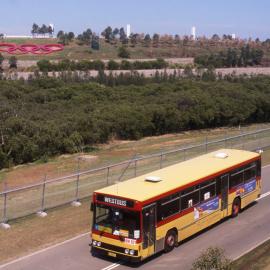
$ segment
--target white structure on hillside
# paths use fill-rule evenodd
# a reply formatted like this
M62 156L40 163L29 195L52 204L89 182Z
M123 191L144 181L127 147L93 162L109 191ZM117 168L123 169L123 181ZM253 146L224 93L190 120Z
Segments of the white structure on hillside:
M233 33L232 35L232 39L236 39L236 34Z
M54 25L55 24L51 23L49 25L52 29L53 34L54 32Z
M131 25L129 24L127 24L126 30L126 34L129 39L131 32Z
M196 27L194 26L192 26L191 31L191 36L194 41L196 38Z

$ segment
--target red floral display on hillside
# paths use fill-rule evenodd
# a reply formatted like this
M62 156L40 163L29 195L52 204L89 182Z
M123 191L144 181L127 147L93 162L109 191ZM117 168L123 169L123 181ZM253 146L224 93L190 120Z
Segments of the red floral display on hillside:
M12 54L29 54L43 55L52 53L56 52L61 51L65 48L64 47L62 44L47 44L43 45L31 44L23 44L19 45L12 43L0 43L0 52L2 52Z

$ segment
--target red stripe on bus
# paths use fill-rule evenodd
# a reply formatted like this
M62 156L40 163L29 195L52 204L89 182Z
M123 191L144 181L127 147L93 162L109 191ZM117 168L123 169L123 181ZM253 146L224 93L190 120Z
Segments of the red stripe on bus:
M217 176L230 172L230 171L242 166L246 165L251 162L256 161L261 159L257 157L256 157L236 165L208 176L197 180L191 183L185 185L179 188L176 188L170 191L166 192L154 197L149 199L142 202L143 204L143 206L145 206L156 201L165 197L168 196L185 189L201 183Z
M99 231L95 229L92 229L92 234L97 234L97 235L106 237L112 239L118 240L124 242L124 239L129 237L121 237L117 235L114 235L110 233ZM136 243L141 243L142 241L141 237L140 239L136 239Z

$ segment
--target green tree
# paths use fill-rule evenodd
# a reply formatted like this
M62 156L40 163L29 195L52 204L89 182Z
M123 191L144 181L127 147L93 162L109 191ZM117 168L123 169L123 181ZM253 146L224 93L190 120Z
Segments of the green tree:
M231 270L232 268L231 262L224 254L224 250L221 249L217 247L209 247L209 248L202 252L200 256L195 260L192 266L192 270Z
M115 61L114 60L110 60L107 65L107 68L110 70L118 70L120 65Z
M15 68L16 70L17 66L17 58L15 56L11 56L9 59L9 68Z
M153 45L154 47L158 47L159 45L159 40L160 38L158 34L156 33L154 34L152 40L153 38Z
M118 56L122 58L130 58L130 54L127 48L123 46L121 46L120 48L119 46L118 52Z
M119 38L122 44L128 44L128 39L126 35L125 31L123 27L121 27L119 31L120 38Z
M57 36L58 39L60 39L60 37L64 35L64 31L63 30L59 30L61 31L58 31Z
M35 23L33 23L31 33L33 36L37 35L39 31L39 26Z
M104 37L107 42L111 42L113 38L113 32L111 27L109 25L108 27L104 29L105 30L101 33L102 37L103 35Z
M149 34L146 34L144 38L144 40L145 46L149 47L151 44L151 38Z
M100 45L99 38L97 35L93 35L91 43L91 48L94 50L99 50L100 49Z
M50 61L46 59L43 59L37 62L37 67L38 65L39 70L43 72L43 71L48 72L53 70L53 67Z
M70 41L74 39L75 35L73 32L69 32L68 34L68 38Z
M0 53L0 71L2 71L2 66L4 59L3 55Z

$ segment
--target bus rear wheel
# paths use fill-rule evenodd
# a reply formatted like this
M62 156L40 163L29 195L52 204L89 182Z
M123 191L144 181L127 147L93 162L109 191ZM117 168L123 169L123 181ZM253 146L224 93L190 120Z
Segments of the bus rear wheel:
M175 231L173 230L171 230L167 232L165 239L165 243L164 248L165 252L169 252L173 250L176 245L177 241L177 235Z
M241 209L241 202L239 198L237 198L233 201L232 210L232 217L237 217Z

